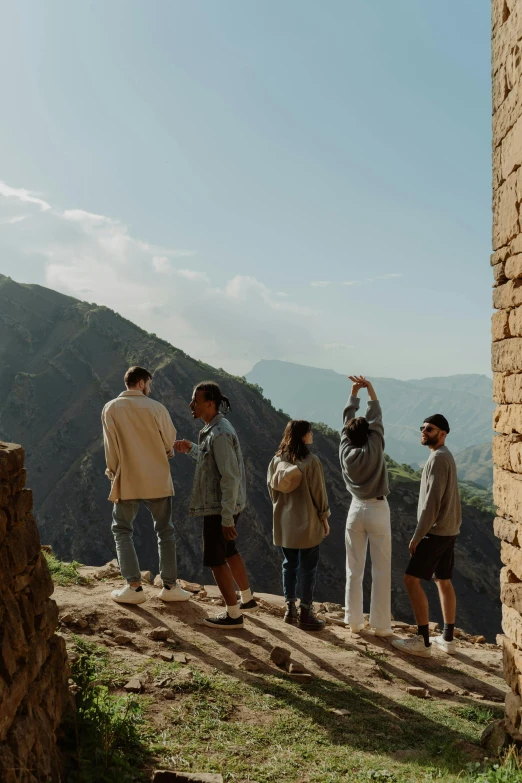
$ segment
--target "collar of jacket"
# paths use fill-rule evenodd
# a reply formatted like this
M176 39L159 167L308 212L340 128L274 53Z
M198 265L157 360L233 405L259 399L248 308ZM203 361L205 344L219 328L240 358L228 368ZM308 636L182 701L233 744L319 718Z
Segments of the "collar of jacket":
M143 394L140 390L133 389L129 389L120 393L119 397L141 396L145 396Z
M225 417L223 415L222 413L218 413L213 419L204 426L200 432L200 434L205 434L214 426Z

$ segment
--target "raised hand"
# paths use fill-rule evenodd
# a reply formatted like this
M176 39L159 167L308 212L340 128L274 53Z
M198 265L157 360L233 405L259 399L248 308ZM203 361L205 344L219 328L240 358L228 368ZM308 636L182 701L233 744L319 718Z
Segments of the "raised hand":
M174 451L178 453L182 453L186 454L191 451L192 445L191 441L187 440L178 440L174 442L173 447Z
M355 376L348 376L352 383L352 396L357 396L359 391L363 388L367 388L367 383L366 379L362 376L358 376L354 375Z

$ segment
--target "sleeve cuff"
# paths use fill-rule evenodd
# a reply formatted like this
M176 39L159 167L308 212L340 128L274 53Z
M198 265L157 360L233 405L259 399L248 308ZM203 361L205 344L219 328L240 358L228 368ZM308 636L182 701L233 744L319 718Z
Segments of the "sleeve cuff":
M233 519L227 520L222 518L222 526L230 527L234 527L235 525L234 521Z

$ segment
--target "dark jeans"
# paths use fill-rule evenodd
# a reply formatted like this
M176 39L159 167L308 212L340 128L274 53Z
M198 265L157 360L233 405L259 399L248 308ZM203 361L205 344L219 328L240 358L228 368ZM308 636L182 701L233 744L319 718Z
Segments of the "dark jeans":
M285 601L295 601L297 597L297 589L298 577L300 577L300 593L301 605L305 607L311 607L313 602L313 596L319 560L319 545L306 549L294 549L282 547L284 557L282 568L283 589Z

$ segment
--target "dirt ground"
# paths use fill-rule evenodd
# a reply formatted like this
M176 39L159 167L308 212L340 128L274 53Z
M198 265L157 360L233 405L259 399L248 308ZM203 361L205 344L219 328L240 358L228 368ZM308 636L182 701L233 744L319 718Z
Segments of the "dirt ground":
M430 660L408 657L395 651L389 639L376 638L369 628L358 637L343 625L341 609L326 605L332 612L318 614L327 619L326 629L319 633L306 632L282 622L283 600L280 596L256 594L261 604L260 608L246 615L244 629L235 631L219 631L203 625L204 616L222 611L217 587L207 586L202 598L196 592L189 602L164 604L158 597L159 589L151 585L144 586L148 600L139 606L115 604L110 597L111 590L122 585L121 578L93 580L88 585L56 587L54 597L59 607L61 630L67 641L74 632L106 647L116 668L140 677L143 692L163 698L165 683L154 674L151 658L161 663L171 653L178 662L205 672L216 670L242 680L251 681L264 673L279 671L269 658L273 646L281 646L290 650L292 660L301 664L314 677L336 680L381 693L391 700L402 700L411 686L427 689L429 697L469 705L493 706L503 702L507 687L502 676L502 656L500 647L489 644L472 643L461 638L457 654L452 657L436 649ZM154 629L168 629L171 637L165 641L155 641L146 634ZM245 671L240 665L246 659L257 662L259 672ZM402 623L394 623L397 636L407 636L409 627ZM96 569L81 568L82 575L91 578Z

